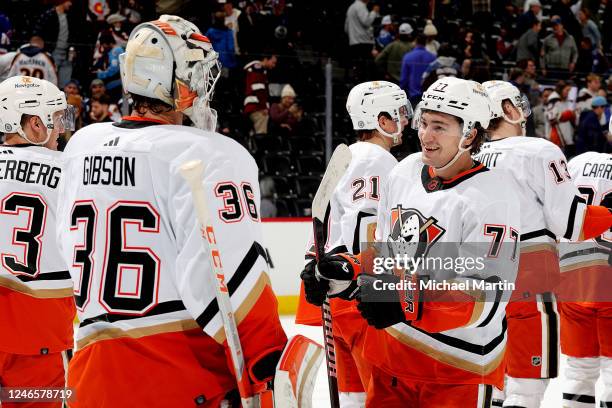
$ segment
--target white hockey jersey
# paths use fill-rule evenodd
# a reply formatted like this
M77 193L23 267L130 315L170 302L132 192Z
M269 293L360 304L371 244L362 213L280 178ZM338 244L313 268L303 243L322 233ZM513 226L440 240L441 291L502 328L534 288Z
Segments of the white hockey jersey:
M0 334L0 351L18 354L36 354L57 352L72 348L73 340L73 321L75 314L70 275L57 245L55 228L58 200L58 189L62 173L60 153L45 148L29 145L0 146Z
M407 248L413 258L430 257L436 253L440 256L455 248L454 260L472 258L483 263L481 267L467 272L458 269L446 271L445 281L463 283L469 289L465 291L441 291L439 301L424 301L421 319L408 324L397 324L384 330L369 330L366 337L365 355L368 360L393 375L427 381L449 383L494 384L500 386L503 382L503 358L506 340L505 301L501 296L502 287L497 290L479 291L474 289L485 280L506 279L512 284L518 264L517 247L520 230L520 207L515 198L518 187L513 177L504 171L493 172L478 162L471 169L448 181L443 181L435 176L432 169L422 162L420 152L403 159L391 172L381 193L376 234L377 240L388 243L392 255L396 248Z
M610 288L612 283L612 229L599 237L578 243L561 242L559 251L562 280L560 295L564 301L577 302L593 305L597 302L611 302ZM612 209L612 155L607 153L587 152L573 158L568 164L568 170L574 182L580 193L589 205L601 205Z
M26 43L19 49L12 62L8 73L8 77L20 75L30 76L49 81L50 82L57 86L58 84L58 80L57 71L53 60L50 55L41 49Z
M506 137L508 138L488 142L483 145L479 154L474 157L490 168L495 169L501 168L511 172L518 181L520 188L517 197L521 206L521 256L517 286L514 299L527 298L538 293L551 291L559 284L559 273L556 240L563 237L570 240L578 240L581 233L585 209L587 204L574 185L568 172L566 158L560 149L554 144L544 139L529 137Z
M225 338L216 300L208 252L204 250L189 188L179 173L180 166L189 160L200 159L205 164L204 184L225 276L242 340L246 361L264 349L283 345L286 340L276 313L276 300L270 286L265 253L263 249L259 212L260 195L255 161L237 142L218 134L184 126L166 125L136 117L128 117L118 124L106 123L87 126L72 136L64 152L66 177L62 187L63 201L60 210L58 236L75 282L75 295L80 323L77 335L77 351L113 341L117 345L115 354L106 358L121 359L122 344L138 339L164 336L201 327L207 335L222 344ZM173 350L164 348L150 351L166 355Z
M355 254L360 254L362 244L374 241L374 231L376 227L376 217L382 186L385 182L388 174L397 163L395 157L389 152L380 146L370 142L358 142L349 146L351 153L351 162L335 190L330 203L330 210L328 224L328 235L325 247L326 252L349 252ZM306 304L306 299L302 295L295 322L302 324L309 324L320 323L321 319L320 308ZM329 302L333 316L354 308L354 303L333 297ZM315 257L312 249L313 241L311 237L305 259L305 263L311 262Z

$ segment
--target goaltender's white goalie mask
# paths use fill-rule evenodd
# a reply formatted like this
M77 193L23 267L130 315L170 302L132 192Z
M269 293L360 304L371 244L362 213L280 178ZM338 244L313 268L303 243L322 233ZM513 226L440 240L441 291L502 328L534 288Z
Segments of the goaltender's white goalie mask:
M178 16L162 15L158 20L140 24L131 33L124 53L119 56L122 82L125 92L160 100L172 106L174 110L185 113L199 129L214 131L216 126L216 111L210 108L210 104L216 83L220 75L220 66L217 54L209 41L194 24Z
M75 110L73 106L67 104L65 93L52 83L38 78L27 76L15 76L7 79L0 84L0 131L6 133L17 133L32 145L45 145L49 140L54 129L58 129L61 134L67 130L74 130ZM39 117L46 129L46 138L38 142L31 140L21 127L21 119L24 114Z

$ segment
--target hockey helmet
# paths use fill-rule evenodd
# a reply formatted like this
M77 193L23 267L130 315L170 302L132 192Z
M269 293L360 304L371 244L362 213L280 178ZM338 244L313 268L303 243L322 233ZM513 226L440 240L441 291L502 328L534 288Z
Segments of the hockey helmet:
M412 126L415 130L419 130L423 110L429 110L452 115L462 120L463 125L456 155L449 163L439 168L440 171L452 165L460 156L464 152L471 149L471 147L462 147L465 141L477 124L486 129L489 125L491 114L490 100L484 87L479 82L452 77L445 77L437 80L424 93L421 101L417 106Z
M485 88L491 101L491 111L492 119L503 117L506 121L512 124L520 124L524 128L526 123L526 119L531 113L531 109L529 101L525 95L521 94L518 88L508 82L504 81L493 80L485 82L482 84ZM514 120L507 117L503 110L503 101L510 100L514 107L518 109L521 114L521 118Z
M347 98L346 108L352 121L354 130L376 130L385 136L392 138L395 144L399 143L399 139L403 129L401 127L401 117L405 116L409 121L413 114L411 105L407 98L406 93L400 87L393 83L385 81L372 81L359 84L352 88ZM398 128L396 132L392 134L386 132L380 127L378 119L380 113L386 113L390 115L392 120L397 124Z
M44 145L50 140L52 130L58 127L60 132L67 130L74 130L75 110L73 106L67 104L65 94L52 83L38 78L26 76L15 76L7 79L0 84L0 130L5 133L17 133L31 144ZM23 114L37 116L45 124L47 137L41 142L34 142L27 136L21 126L21 119Z
M197 127L206 130L214 130L216 125L216 112L210 108L210 103L216 83L220 75L220 65L218 61L218 55L214 50L211 43L194 24L177 16L163 15L157 20L140 24L131 32L125 52L119 56L121 75L124 91L162 101L188 116Z

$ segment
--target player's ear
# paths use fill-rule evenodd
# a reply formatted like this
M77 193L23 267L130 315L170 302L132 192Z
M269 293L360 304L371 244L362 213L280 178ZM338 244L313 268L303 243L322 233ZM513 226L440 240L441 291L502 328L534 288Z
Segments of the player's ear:
M463 144L463 147L467 147L471 145L473 142L477 134L477 129L475 128L471 130L469 134L466 138Z
M502 104L502 108L505 115L505 116L511 120L518 120L520 116L519 112L509 100L505 100Z

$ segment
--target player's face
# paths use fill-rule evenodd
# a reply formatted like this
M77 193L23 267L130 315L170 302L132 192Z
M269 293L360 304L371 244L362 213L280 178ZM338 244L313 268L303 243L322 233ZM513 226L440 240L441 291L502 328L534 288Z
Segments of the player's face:
M456 118L447 114L436 112L424 112L421 116L418 131L419 138L422 149L422 159L424 163L433 167L441 167L447 164L456 154L458 150L458 145L461 138L461 126Z

